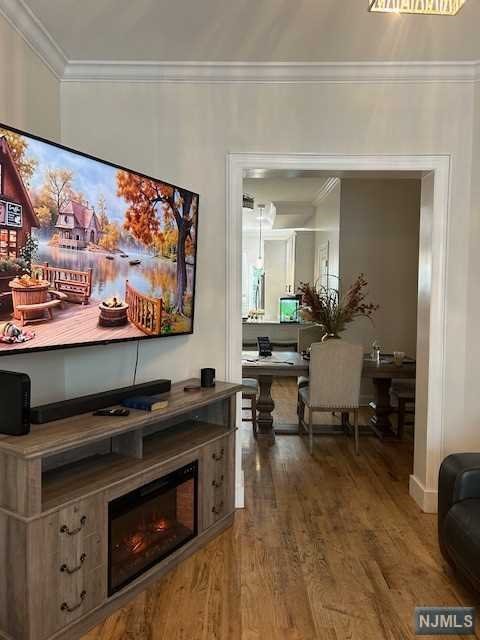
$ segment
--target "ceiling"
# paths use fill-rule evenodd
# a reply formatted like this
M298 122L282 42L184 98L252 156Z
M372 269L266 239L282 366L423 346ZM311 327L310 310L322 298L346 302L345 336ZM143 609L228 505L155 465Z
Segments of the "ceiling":
M277 201L298 203L302 202L311 204L318 194L322 187L328 180L330 174L326 174L320 177L316 175L314 176L309 175L300 177L288 175L289 173L284 170L280 170L272 176L265 170L266 176L255 179L244 179L244 192L254 196L256 205L262 202L273 202ZM304 172L308 174L313 172Z
M40 22L68 60L137 61L189 61L294 62L463 61L480 59L480 39L477 34L480 21L480 1L469 0L456 17L416 16L367 13L367 0L212 0L134 0L21 0Z
M315 210L313 203L330 182L328 174L320 176L310 174L318 172L306 172L301 176L292 176L292 172L278 171L271 177L248 178L243 181L244 192L254 196L255 210L249 211L244 209L243 220L243 231L256 231L259 227L259 211L258 206L263 203L266 207L262 228L280 234L286 230L303 228L314 214ZM271 204L273 204L274 215L269 215Z

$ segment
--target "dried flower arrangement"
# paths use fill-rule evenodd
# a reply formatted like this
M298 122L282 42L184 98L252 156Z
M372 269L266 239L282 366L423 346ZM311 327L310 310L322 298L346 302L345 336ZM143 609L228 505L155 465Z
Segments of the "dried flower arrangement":
M345 330L347 324L352 322L356 317L365 317L370 319L380 306L366 301L368 283L364 274L360 274L354 282L342 296L337 289L329 288L308 283L301 283L298 291L302 296L301 314L304 319L321 325L325 328L326 337L338 337L341 332Z

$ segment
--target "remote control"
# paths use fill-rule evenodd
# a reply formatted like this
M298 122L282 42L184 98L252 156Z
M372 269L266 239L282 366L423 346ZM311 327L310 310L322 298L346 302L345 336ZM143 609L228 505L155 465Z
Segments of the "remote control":
M114 409L108 409L98 410L93 413L93 415L98 416L127 417L130 413L131 412L127 409L121 408L116 408Z

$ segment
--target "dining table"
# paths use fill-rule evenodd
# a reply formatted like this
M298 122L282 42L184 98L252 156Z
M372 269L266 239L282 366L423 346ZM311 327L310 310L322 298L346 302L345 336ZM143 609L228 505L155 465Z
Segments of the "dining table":
M258 351L242 351L242 378L255 378L259 385L259 396L257 400L257 420L258 436L274 442L275 436L273 413L275 406L271 391L274 377L300 377L309 375L309 359L300 353L284 351L273 352L270 356L259 356ZM390 388L393 379L414 379L416 374L416 361L412 358L406 357L401 364L396 364L392 354L382 354L378 360L372 358L366 353L363 363L362 378L367 378L372 380L375 392L375 398L371 405L375 413L370 420L370 425L374 433L380 438L396 438L397 435L392 426L390 416L393 410L390 401Z

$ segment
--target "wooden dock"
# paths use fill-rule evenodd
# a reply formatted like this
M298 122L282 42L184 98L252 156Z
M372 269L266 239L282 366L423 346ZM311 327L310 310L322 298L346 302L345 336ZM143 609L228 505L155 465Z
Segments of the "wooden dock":
M92 342L111 340L119 340L127 338L144 337L145 333L129 322L126 326L116 327L102 327L98 325L99 311L99 302L90 298L90 304L82 305L64 302L63 309L55 309L53 320L46 319L26 326L24 331L31 331L35 333L35 337L28 342L17 344L0 343L0 352L10 351L14 352L27 351L32 348L38 348L61 345L68 345L80 343L85 344ZM0 315L0 322L11 320L11 314Z

